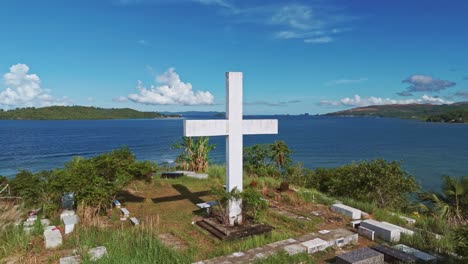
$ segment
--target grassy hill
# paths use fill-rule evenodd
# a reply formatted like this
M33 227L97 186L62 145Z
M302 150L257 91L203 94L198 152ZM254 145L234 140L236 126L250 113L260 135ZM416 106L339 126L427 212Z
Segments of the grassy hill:
M142 112L128 108L113 108L109 109L93 107L77 106L49 106L51 107L33 108L35 107L25 108L19 108L12 110L5 111L0 108L0 119L15 120L86 120L109 119L130 119L153 118L180 117L177 115L167 115L155 112Z
M325 115L336 116L364 116L387 117L393 117L409 119L416 119L431 122L465 123L468 123L468 102L461 102L448 105L415 104L403 105L386 105L362 107L330 113Z

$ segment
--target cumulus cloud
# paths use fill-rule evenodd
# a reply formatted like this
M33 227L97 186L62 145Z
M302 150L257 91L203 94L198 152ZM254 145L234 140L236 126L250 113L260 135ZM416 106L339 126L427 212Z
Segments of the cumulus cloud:
M66 97L60 98L55 98L50 94L50 90L42 89L41 86L41 81L38 75L29 73L30 68L25 64L17 64L12 66L11 65L9 72L4 75L3 80L6 89L0 92L0 106L15 107L21 107L25 106L29 107L36 106L65 105L69 105L73 101Z
M281 101L277 102L263 101L259 100L261 101L245 102L245 105L262 105L272 107L284 107L288 106L292 104L296 104L301 102L301 100L297 100Z
M145 87L141 81L138 81L137 89L139 93L128 95L128 99L134 102L150 105L206 105L213 104L214 98L210 92L206 91L194 91L191 84L182 82L179 75L176 73L174 68L171 68L161 75L156 77L156 81L162 85L158 86L150 85L152 86L148 88Z
M468 98L468 91L459 91L454 95L456 96L466 98Z
M329 85L337 85L346 84L359 83L364 82L368 80L368 78L358 78L356 79L341 79L333 80L327 83Z
M445 89L455 86L457 83L445 80L437 79L430 76L424 75L412 75L406 79L401 82L410 84L410 86L405 90L410 93L415 92L438 92Z
M403 104L438 104L436 105L445 104L449 104L453 103L453 102L437 97L427 96L429 95L424 95L420 98L414 99L399 100L387 98L377 97L372 96L370 97L362 97L358 95L353 96L355 97L348 97L335 101L331 101L325 100L320 102L319 105L324 106L332 106L336 107L340 106L361 107L375 105Z

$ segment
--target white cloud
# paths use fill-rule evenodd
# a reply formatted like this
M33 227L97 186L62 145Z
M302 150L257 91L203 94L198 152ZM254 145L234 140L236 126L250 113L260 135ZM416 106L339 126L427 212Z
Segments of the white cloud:
M272 16L271 20L272 24L285 25L295 29L304 30L309 29L314 26L311 22L312 18L312 9L308 6L300 5L296 4L287 5L282 7Z
M367 78L358 78L356 79L343 79L333 80L327 83L329 85L335 85L346 84L359 83L364 82L368 80Z
M68 105L73 103L73 101L66 97L60 98L55 98L50 94L50 90L42 89L41 86L41 81L38 75L34 74L29 74L29 67L24 64L17 64L10 67L10 71L3 76L3 79L6 89L0 92L0 106L12 107L10 106L19 107L46 106L55 105Z
M358 95L353 96L355 97L349 97L343 98L337 101L331 101L325 100L318 103L323 106L336 106L334 107L342 106L361 107L375 105L403 104L438 104L436 105L445 104L449 104L453 103L453 102L437 97L427 96L429 95L424 95L420 98L415 99L397 100L388 98L376 97L373 96L369 97L362 97Z
M151 105L204 105L213 104L214 98L210 92L204 91L193 91L191 84L182 82L179 76L175 71L174 68L170 68L163 74L156 77L156 81L162 85L158 86L151 85L151 88L146 88L140 80L137 86L138 94L132 94L128 95L128 99L134 102Z
M304 39L304 43L319 44L323 44L333 42L333 38L327 36L316 38Z
M128 99L127 98L123 96L120 96L116 98L111 99L115 102L122 103L127 102Z

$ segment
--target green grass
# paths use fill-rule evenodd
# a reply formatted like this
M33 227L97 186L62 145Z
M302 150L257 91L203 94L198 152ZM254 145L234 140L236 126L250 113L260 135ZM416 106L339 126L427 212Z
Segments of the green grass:
M72 241L73 246L79 249L79 252L83 255L83 259L82 263L133 263L137 264L152 263L170 264L175 263L190 263L193 261L186 254L180 253L166 247L151 233L137 229L103 229L91 228L87 230L81 230L73 236ZM98 246L105 246L109 254L96 262L92 262L89 258L86 253L89 249Z
M0 230L0 262L5 258L9 256L19 254L19 255L23 254L27 251L29 242L31 236L24 232L21 225L17 226L12 225L3 226Z

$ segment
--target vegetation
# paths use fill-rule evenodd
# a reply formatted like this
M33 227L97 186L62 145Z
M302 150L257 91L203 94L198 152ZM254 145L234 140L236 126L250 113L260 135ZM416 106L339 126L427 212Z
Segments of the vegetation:
M14 195L22 197L26 206L31 207L40 207L46 212L51 212L58 208L61 195L66 192L74 192L78 204L95 208L97 212L110 206L110 202L117 193L132 180L137 179L150 180L156 169L156 164L151 162L138 162L135 157L128 148L123 148L88 159L77 157L66 163L63 169L59 169L34 173L27 171L20 171L10 182L11 190Z
M417 119L432 122L464 123L468 122L468 102L464 102L462 103L458 103L447 105L416 104L404 105L390 105L372 106L362 107L326 114L333 116L363 116L386 117L393 117L409 119Z
M182 137L182 141L173 145L174 148L179 149L183 149L182 153L176 158L176 164L179 169L192 171L199 172L203 172L207 170L209 165L209 158L208 154L215 146L209 143L209 137L199 137L195 138L189 137Z
M34 108L36 107L20 108L5 111L0 108L0 119L21 120L81 120L114 119L134 119L180 117L179 115L166 115L155 112L142 112L128 108L119 109L119 108L106 109L102 108L81 106L49 106L51 107Z

